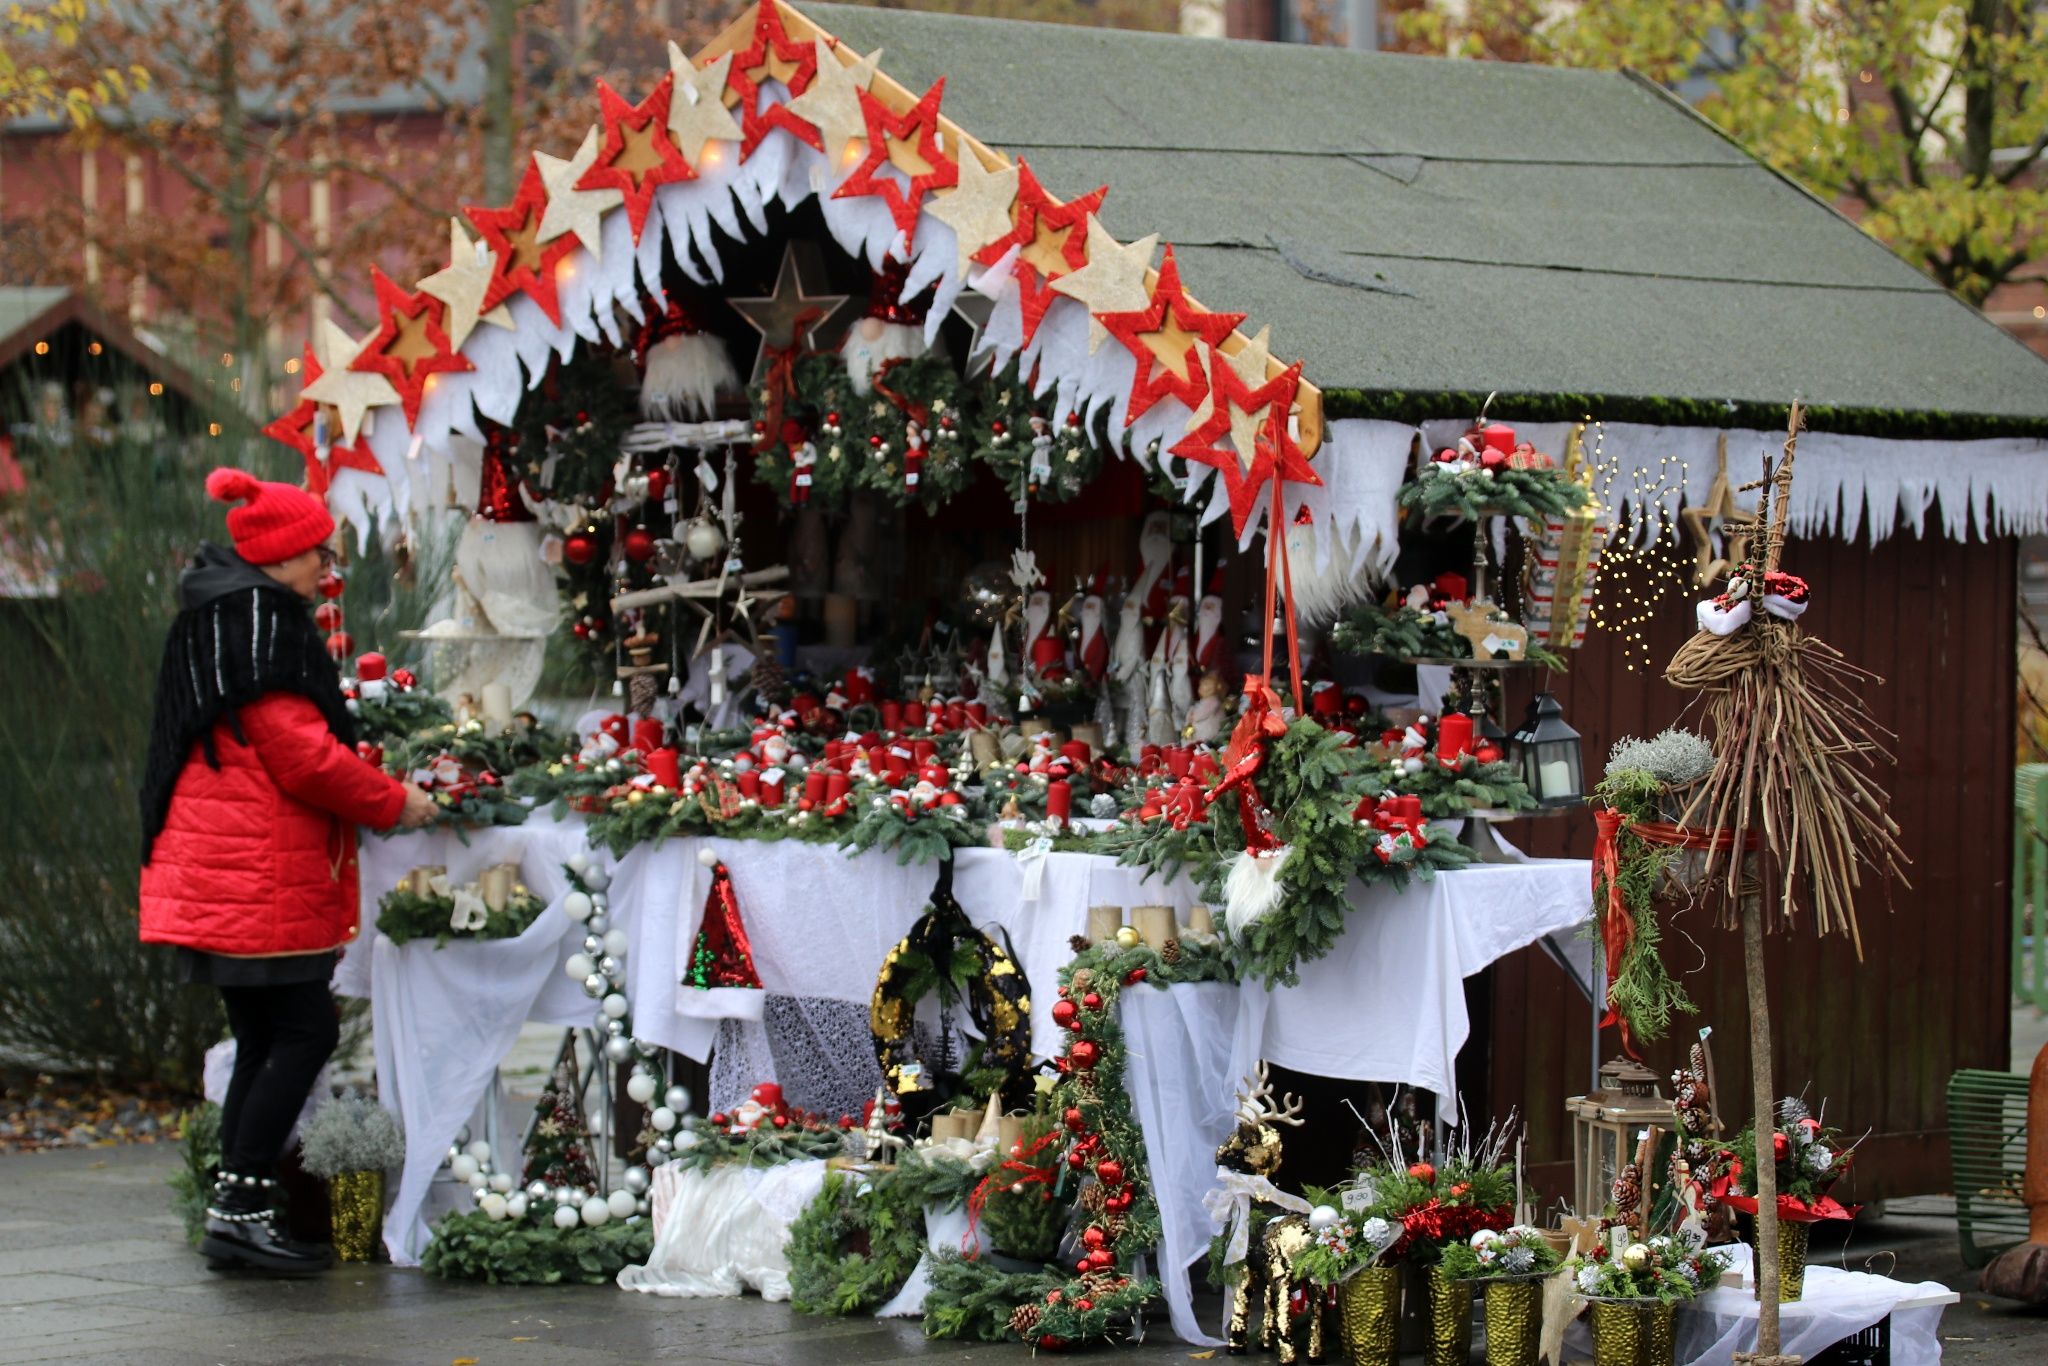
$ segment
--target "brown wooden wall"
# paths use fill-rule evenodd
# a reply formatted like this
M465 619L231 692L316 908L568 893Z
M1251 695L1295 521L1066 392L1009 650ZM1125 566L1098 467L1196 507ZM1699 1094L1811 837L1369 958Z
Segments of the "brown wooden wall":
M1903 536L1878 544L1813 541L1789 546L1784 564L1813 584L1815 604L1801 623L1888 681L1867 698L1878 722L1897 734L1897 766L1886 782L1912 865L1909 887L1870 895L1858 908L1865 955L1860 964L1845 940L1816 941L1809 927L1774 938L1768 949L1776 1090L1826 1100L1828 1118L1849 1133L1874 1130L1856 1164L1855 1198L1946 1191L1949 1183L1944 1087L1955 1068L2008 1066L2010 806L2014 737L2016 542L1966 543ZM1554 1195L1568 1186L1569 1160L1561 1097L1583 1091L1588 1071L1588 1007L1567 976L1536 948L1497 963L1476 1002L1491 1018L1483 1033L1490 1113L1518 1107L1528 1123L1532 1174ZM1666 956L1701 1010L1645 1056L1662 1073L1669 1073L1699 1024L1712 1024L1723 1117L1738 1130L1748 1117L1747 1010L1738 937L1696 910L1668 921ZM1689 699L1653 673L1626 673L1612 637L1594 633L1556 689L1569 720L1585 737L1587 782L1595 782L1612 741L1676 724ZM1512 827L1535 853L1587 857L1593 840L1589 813ZM1656 623L1653 656L1660 667L1692 628L1690 598L1670 601Z

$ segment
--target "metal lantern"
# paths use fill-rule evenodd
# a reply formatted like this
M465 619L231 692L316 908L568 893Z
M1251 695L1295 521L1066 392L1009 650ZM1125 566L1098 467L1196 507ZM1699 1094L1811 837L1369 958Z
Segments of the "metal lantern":
M1520 767L1523 779L1540 806L1547 808L1577 805L1584 797L1580 735L1564 721L1560 704L1551 692L1540 692L1533 698L1520 728L1509 738L1509 757Z
M1668 1132L1675 1128L1674 1106L1659 1091L1654 1072L1628 1059L1615 1059L1599 1068L1599 1089L1587 1095L1568 1098L1565 1104L1573 1126L1574 1210L1581 1217L1595 1217L1610 1204L1613 1184L1623 1167L1634 1159L1640 1132L1649 1127Z

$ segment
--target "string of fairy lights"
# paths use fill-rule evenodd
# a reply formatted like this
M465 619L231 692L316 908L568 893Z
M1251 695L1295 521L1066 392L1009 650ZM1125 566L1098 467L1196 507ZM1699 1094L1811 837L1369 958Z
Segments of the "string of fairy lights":
M1631 465L1626 471L1604 455L1604 425L1587 418L1585 431L1593 438L1587 461L1607 506L1613 510L1614 529L1601 560L1598 585L1589 612L1590 626L1616 636L1627 672L1654 669L1648 627L1660 611L1667 610L1671 597L1684 594L1692 587L1686 561L1680 552L1677 520L1662 513L1687 487L1687 464L1680 456L1662 455L1655 466ZM1626 496L1615 496L1624 473L1627 478Z

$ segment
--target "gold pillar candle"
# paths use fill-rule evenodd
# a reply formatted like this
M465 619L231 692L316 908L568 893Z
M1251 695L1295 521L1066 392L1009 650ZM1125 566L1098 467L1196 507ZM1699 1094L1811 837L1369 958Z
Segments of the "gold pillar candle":
M1784 1303L1799 1302L1803 1296L1803 1279L1806 1268L1811 1227L1810 1223L1789 1221L1781 1218L1778 1225L1779 1302ZM1753 1298L1761 1296L1761 1276L1753 1278ZM1761 1249L1752 1233L1752 1249L1761 1258Z
M1428 1323L1424 1359L1428 1366L1469 1366L1471 1347L1473 1307L1473 1284L1469 1281L1455 1280L1445 1276L1440 1267L1431 1267L1427 1273Z
M1091 756L1100 756L1105 748L1103 732L1099 725L1092 723L1078 723L1071 728L1071 739L1089 744Z
M1123 908L1119 906L1102 905L1089 907L1087 926L1087 938L1094 943L1102 943L1114 939L1124 922Z
M941 1141L957 1138L972 1140L978 1116L971 1112L956 1110L944 1110L933 1116L931 1130L933 1139Z
M1144 943L1155 950L1163 949L1168 941L1176 936L1176 926L1173 908L1165 905L1147 905L1130 908L1130 922L1138 931Z
M1188 913L1187 928L1190 934L1205 934L1212 935L1216 932L1213 917L1209 907L1200 904L1191 906Z
M1486 1327L1486 1366L1537 1366L1542 1330L1543 1279L1536 1277L1490 1279L1485 1283L1484 1312Z
M1648 1300L1594 1300L1589 1305L1590 1329L1594 1344L1595 1366L1673 1366L1675 1351L1674 1305Z
M375 1169L340 1173L329 1180L330 1216L332 1240L336 1259L348 1262L368 1262L380 1240L383 1208L384 1173Z
M508 903L516 872L515 866L508 863L500 863L484 868L478 878L479 892L486 906L493 912L502 911Z
M407 888L413 895L423 897L431 894L431 882L446 875L446 867L439 865L423 865L414 868L408 875Z
M1031 737L1054 730L1052 724L1043 717L1032 716L1022 719L1018 727L1019 733L1026 737Z
M1399 1266L1375 1266L1360 1270L1341 1283L1339 1290L1340 1337L1353 1366L1394 1366L1397 1356L1401 1277Z
M970 733L968 738L969 746L977 771L984 771L1001 762L1002 754L999 736L994 731L978 730Z

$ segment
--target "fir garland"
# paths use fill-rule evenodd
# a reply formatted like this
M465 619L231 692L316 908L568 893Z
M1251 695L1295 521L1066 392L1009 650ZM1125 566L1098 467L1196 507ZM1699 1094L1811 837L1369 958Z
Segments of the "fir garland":
M974 458L988 466L1003 484L1013 504L1027 498L1047 505L1069 501L1086 488L1100 470L1102 457L1098 442L1078 412L1056 413L1053 401L1034 396L1019 374L1019 363L1015 361L983 385L974 436ZM1036 437L1032 419L1045 423L1049 471L1032 471Z
M434 1226L432 1239L420 1257L422 1271L442 1279L483 1281L492 1284L612 1284L622 1268L646 1263L653 1251L653 1233L650 1221L637 1217L596 1227L578 1226L565 1231L526 1220L493 1221L481 1211L449 1214Z
M1374 654L1398 658L1462 658L1471 656L1470 644L1434 612L1399 604L1390 610L1376 602L1368 601L1354 605L1331 630L1331 645L1350 654Z
M1401 509L1416 511L1425 518L1450 516L1469 521L1496 514L1538 519L1560 515L1584 505L1591 499L1588 491L1556 469L1526 470L1509 468L1454 471L1447 465L1432 461L1424 464L1415 478L1402 486L1396 498Z
M909 1278L926 1246L922 1208L906 1189L898 1189L888 1168L871 1173L828 1171L821 1192L792 1223L787 1247L792 1307L802 1313L840 1315L869 1312L891 1298Z
M1624 818L1615 838L1616 863L1613 887L1618 890L1633 931L1620 962L1607 964L1609 1008L1625 1023L1630 1035L1653 1042L1666 1036L1675 1013L1693 1014L1697 1010L1681 984L1668 972L1659 952L1662 935L1655 904L1667 872L1680 856L1677 848L1644 840L1634 830L1638 821L1657 818L1657 802L1665 787L1653 775L1640 770L1610 769L1596 789L1595 798ZM1582 933L1598 941L1610 891L1603 864L1594 863L1593 915Z
M898 864L949 862L955 848L979 846L985 842L985 826L969 820L966 806L937 807L917 812L890 799L877 787L868 797L868 807L845 837L845 844L857 853L877 849L895 854Z
M695 1117L686 1119L676 1135L671 1162L686 1171L706 1172L717 1166L735 1165L762 1168L798 1161L826 1159L843 1153L845 1145L841 1130L811 1121L792 1119L780 1128L769 1119L752 1129L735 1135L713 1121Z
M1532 811L1538 806L1517 765L1504 759L1482 762L1469 750L1453 768L1447 768L1432 755L1425 756L1423 768L1415 772L1402 772L1389 779L1388 787L1421 799L1424 815L1433 820L1460 819L1474 810Z
M966 407L972 393L943 354L931 353L890 367L879 382L891 392L926 409L925 456L916 487L905 485L903 462L907 415L879 390L857 395L842 359L834 353L805 356L795 364L795 417L816 450L810 500L826 507L839 507L858 489L872 490L900 506L918 502L933 512L971 483L975 468L964 438L970 424ZM764 430L769 399L764 385L750 389L760 447L753 467L757 481L771 487L784 505L789 505L793 457L781 433Z
M437 950L456 940L479 941L515 938L525 931L547 906L523 886L516 886L503 908L494 911L487 908L485 921L478 929L458 930L452 927L454 898L430 894L420 895L403 888L395 888L380 898L377 932L399 945L431 937Z
M967 1259L954 1251L934 1252L927 1272L930 1283L923 1310L923 1331L930 1338L997 1343L1011 1340L1011 1320L1020 1307L1043 1299L1047 1278L1044 1273L1006 1271L988 1259Z

